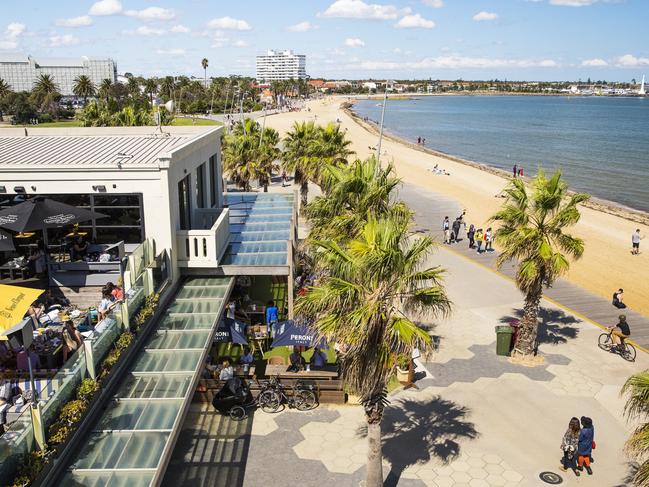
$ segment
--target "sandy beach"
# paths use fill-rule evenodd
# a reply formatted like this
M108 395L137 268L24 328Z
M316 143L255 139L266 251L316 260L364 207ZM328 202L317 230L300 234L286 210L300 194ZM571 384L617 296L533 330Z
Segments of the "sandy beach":
M582 208L582 218L573 233L585 240L586 248L583 258L573 263L566 279L602 297L609 298L620 287L625 289L625 301L629 307L649 316L649 282L646 278L646 273L649 268L649 238L641 243L641 255L631 256L631 233L639 227L643 235L649 235L648 216L641 213L632 215L621 209L617 211L607 208L597 209L597 205ZM454 199L466 210L466 222L485 227L488 219L502 203L503 199L495 197L506 185L506 177L493 170L485 170L475 165L463 163L456 159L420 150L416 145L412 147L393 137L383 139L382 150L382 161L393 160L398 175L405 181ZM340 106L347 100L341 97L331 97L312 101L307 104L310 110L278 114L268 118L266 123L284 135L296 121L314 120L321 125L338 119L346 130L358 158L364 158L370 155L377 142L377 137L372 127L356 120ZM449 176L438 175L429 170L437 164L451 174Z

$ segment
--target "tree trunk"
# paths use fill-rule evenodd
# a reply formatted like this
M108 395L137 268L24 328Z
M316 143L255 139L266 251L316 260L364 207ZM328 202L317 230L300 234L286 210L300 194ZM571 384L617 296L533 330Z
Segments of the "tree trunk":
M303 212L305 209L308 202L308 181L303 181L300 188L301 198L301 211Z
M542 295L542 288L541 286L531 291L526 295L520 330L517 341L514 349L525 356L536 354L536 343L538 332L538 315L540 302Z
M383 487L382 457L381 422L383 411L383 406L376 404L365 408L367 424L368 451L367 466L366 487Z

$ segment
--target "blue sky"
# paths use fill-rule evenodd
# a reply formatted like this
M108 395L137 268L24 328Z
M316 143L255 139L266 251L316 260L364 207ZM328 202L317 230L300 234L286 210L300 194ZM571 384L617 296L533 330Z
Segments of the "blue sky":
M629 80L649 73L649 43L646 35L649 16L649 0L309 0L267 1L147 0L55 1L37 0L29 2L4 1L0 23L0 55L17 52L37 56L108 56L116 60L119 71L145 75L183 74L203 76L199 60L209 58L208 75L254 74L254 57L269 48L290 49L307 55L307 73L313 77L344 78L399 78L568 80L584 79Z

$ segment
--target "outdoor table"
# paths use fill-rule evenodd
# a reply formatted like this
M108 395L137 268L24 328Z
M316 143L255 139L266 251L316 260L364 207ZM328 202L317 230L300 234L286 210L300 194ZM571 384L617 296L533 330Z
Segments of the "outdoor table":
M245 379L253 377L255 374L255 365L251 364L246 374L244 371L243 365L237 365L234 369L234 375L237 377L243 378Z
M339 374L336 365L328 365L321 369L316 370L312 369L310 371L302 370L295 372L291 372L287 370L289 366L285 365L276 365L266 364L266 376L271 377L279 376L280 379L284 378L289 379L315 379L332 380L338 378Z

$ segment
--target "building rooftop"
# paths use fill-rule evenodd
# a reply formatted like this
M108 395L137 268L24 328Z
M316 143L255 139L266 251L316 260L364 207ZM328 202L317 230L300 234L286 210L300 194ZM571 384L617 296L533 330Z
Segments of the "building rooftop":
M0 172L15 170L56 169L65 169L76 168L105 170L111 168L126 170L127 169L159 168L159 158L171 158L171 153L188 143L220 129L219 127L163 127L163 134L157 133L156 127L115 127L58 129L54 128L13 128L0 130Z

